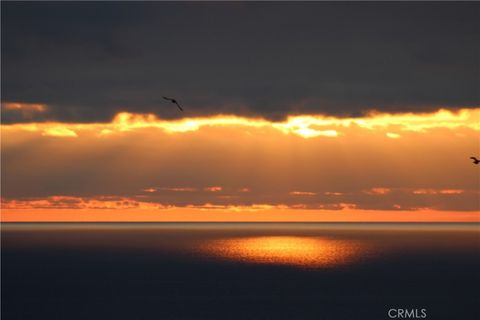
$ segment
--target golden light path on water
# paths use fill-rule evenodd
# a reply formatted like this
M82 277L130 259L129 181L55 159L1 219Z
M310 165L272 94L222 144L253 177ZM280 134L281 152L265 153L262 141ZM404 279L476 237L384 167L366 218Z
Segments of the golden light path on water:
M248 263L264 264L285 265L307 268L330 267L334 267L353 263L361 259L368 251L368 246L364 243L358 241L348 240L340 240L312 237L284 236L261 236L259 237L253 237L213 240L207 242L201 246L201 250L205 253L212 256L223 259Z

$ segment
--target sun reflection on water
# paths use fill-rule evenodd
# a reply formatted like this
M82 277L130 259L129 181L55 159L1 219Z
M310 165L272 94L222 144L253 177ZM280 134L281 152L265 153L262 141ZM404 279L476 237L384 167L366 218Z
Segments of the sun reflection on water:
M349 264L359 260L367 250L366 245L358 241L346 240L339 240L309 237L285 236L264 236L260 237L253 237L217 240L208 241L201 247L202 251L210 255L224 259L249 263L287 265L307 268L318 267L334 267Z

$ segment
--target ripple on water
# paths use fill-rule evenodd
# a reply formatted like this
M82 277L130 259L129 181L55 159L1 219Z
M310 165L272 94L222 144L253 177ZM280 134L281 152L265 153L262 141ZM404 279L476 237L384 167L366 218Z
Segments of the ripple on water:
M334 267L351 264L360 261L369 251L369 247L365 242L350 240L342 240L312 237L284 236L262 236L258 237L248 237L210 240L203 243L200 247L200 251L214 257L222 259L247 263L282 265L287 265L305 268Z

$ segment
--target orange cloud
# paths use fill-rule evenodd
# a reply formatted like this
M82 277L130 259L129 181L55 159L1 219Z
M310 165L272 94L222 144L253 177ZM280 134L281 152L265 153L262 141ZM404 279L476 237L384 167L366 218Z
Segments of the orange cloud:
M464 190L456 189L444 189L439 191L440 194L460 194L464 192Z
M44 113L47 111L47 106L44 104L20 103L22 102L6 102L1 104L2 113L11 114L21 118L25 120L32 120L36 115Z
M186 187L172 187L170 188L161 188L159 189L165 191L180 192L194 192L198 190L196 188Z
M154 209L163 208L163 206L155 203L141 202L130 198L122 197L112 197L103 196L87 198L85 197L63 196L51 196L44 199L16 200L18 199L8 200L2 198L2 208L5 209L118 209L129 209L133 208Z
M382 195L387 194L391 192L391 189L387 188L382 188L378 187L376 188L372 188L369 190L365 191L365 193L370 194L377 194Z
M62 126L51 126L53 127L46 128L43 130L42 135L46 136L61 137L76 137L78 136L76 132L75 131Z
M396 133L387 132L386 135L388 137L393 139L397 139L401 137L401 135Z
M211 187L207 187L203 189L204 191L211 192L217 192L222 191L223 188L219 186L213 186Z
M293 191L288 193L291 195L300 196L312 196L317 194L314 192L298 191Z
M414 195L415 194L427 194L431 195L440 194L452 194L450 195L457 194L461 194L465 192L465 190L457 189L417 189L412 191Z
M340 196L344 194L340 192L339 192L326 192L323 194L327 195Z
M2 110L16 110L24 112L44 112L48 109L47 108L45 104L33 104L25 103L9 102L5 102L7 103L2 103Z

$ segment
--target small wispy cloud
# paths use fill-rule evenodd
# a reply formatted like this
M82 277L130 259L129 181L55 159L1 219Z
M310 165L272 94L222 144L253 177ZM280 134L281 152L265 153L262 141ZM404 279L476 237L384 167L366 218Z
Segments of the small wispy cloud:
M47 108L45 104L36 104L26 103L10 102L6 102L1 104L2 111L3 110L13 110L17 111L30 113L35 112L44 112L48 109Z
M317 194L318 193L313 192L301 191L293 191L288 193L291 195L300 196L313 196Z
M401 135L396 133L387 132L386 135L388 138L397 139L401 137Z
M412 191L413 194L422 195L427 195L446 194L451 194L449 195L456 194L461 194L465 192L465 190L459 189L416 189Z
M384 195L390 193L392 190L389 188L378 187L376 188L372 188L368 190L365 191L365 193L372 195Z
M60 127L56 127L46 128L42 133L43 136L64 137L78 137L77 133L73 130L69 129L68 128L59 126Z
M341 192L325 192L324 195L335 196L340 196L344 194Z
M164 191L181 192L194 192L198 190L196 188L186 187L165 187L158 189Z
M207 192L219 192L223 190L223 188L219 186L213 186L209 187L205 187L203 190Z

